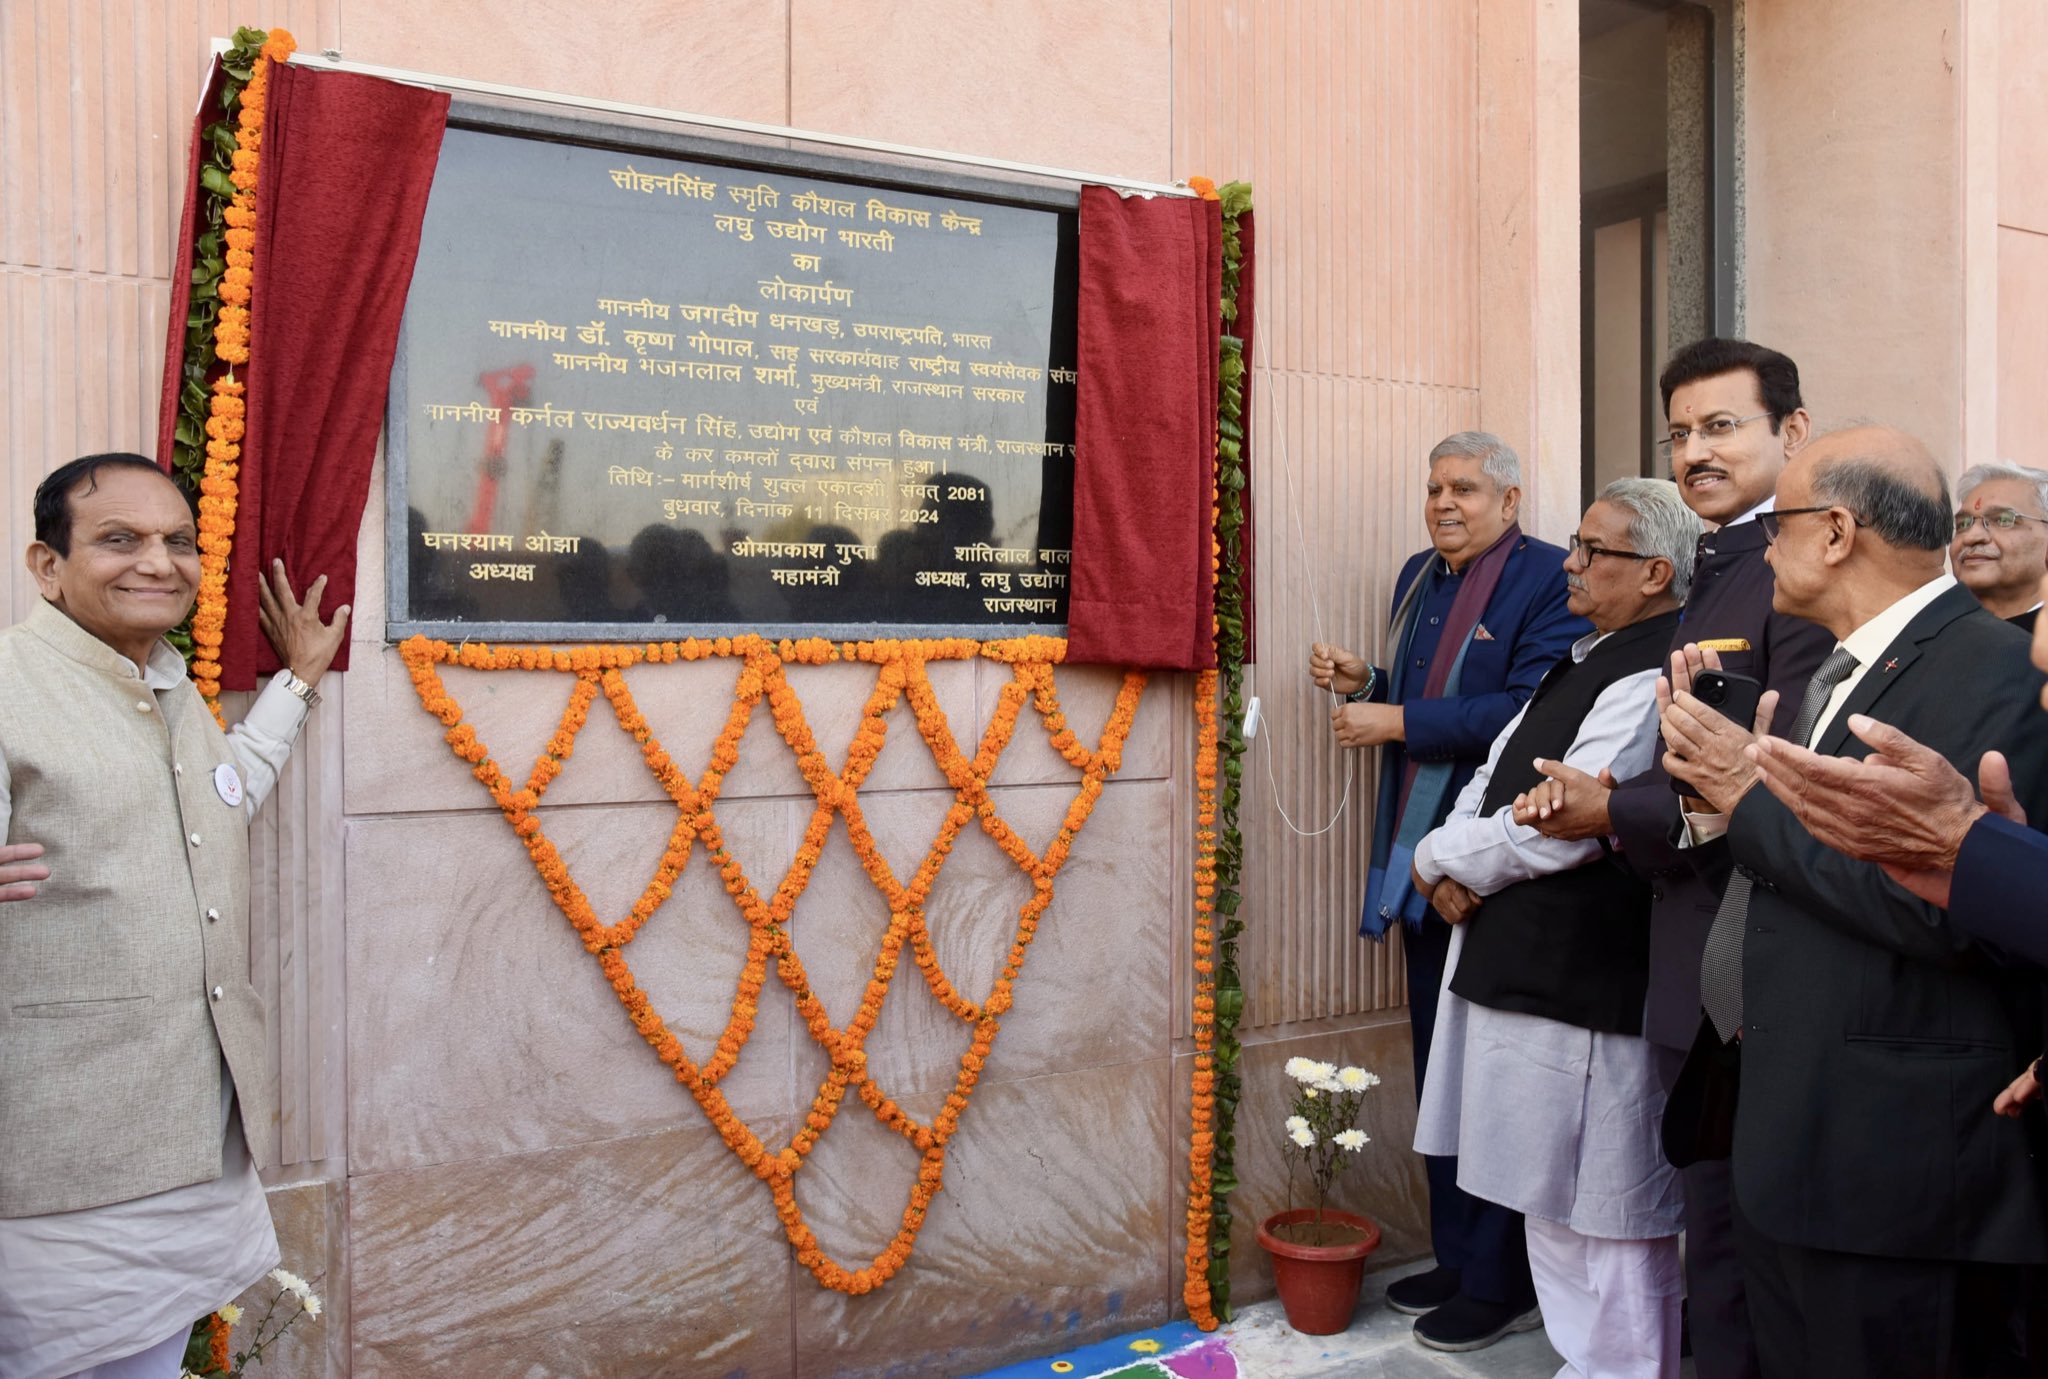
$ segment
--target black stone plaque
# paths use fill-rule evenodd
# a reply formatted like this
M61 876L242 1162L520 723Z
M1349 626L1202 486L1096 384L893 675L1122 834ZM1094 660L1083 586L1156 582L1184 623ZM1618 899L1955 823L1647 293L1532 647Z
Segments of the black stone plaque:
M391 637L646 639L747 630L785 636L1002 635L1064 631L1072 522L1076 251L1074 195L965 179L943 182L900 168L688 140L609 139L570 122L454 119L442 146L407 304L388 420Z

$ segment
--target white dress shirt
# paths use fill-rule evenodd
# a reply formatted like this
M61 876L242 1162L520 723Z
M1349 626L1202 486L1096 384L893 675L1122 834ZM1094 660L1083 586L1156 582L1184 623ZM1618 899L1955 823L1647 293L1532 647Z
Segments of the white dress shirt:
M1775 493L1774 491L1756 505L1731 522L1722 524L1721 530L1755 519L1759 514L1775 511Z
M1837 645L1846 650L1858 661L1856 667L1835 686L1814 723L1807 745L1822 737L1863 678L1875 668L1886 650L1905 630L1915 617L1956 583L1952 575L1942 573L1892 604L1852 632Z

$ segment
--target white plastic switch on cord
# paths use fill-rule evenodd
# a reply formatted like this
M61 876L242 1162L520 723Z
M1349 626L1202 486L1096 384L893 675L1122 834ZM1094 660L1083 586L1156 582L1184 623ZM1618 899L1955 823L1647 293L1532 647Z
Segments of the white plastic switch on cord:
M1254 695L1248 701L1244 715L1242 734L1245 740L1250 741L1256 737L1261 722L1260 699Z

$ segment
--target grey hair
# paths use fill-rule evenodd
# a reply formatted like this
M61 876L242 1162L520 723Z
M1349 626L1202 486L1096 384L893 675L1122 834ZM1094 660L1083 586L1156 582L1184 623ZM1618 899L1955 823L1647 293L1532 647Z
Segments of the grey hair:
M1960 506L1967 501L1972 491L1990 481L2015 480L2031 484L2041 511L2034 516L2048 515L2048 471L2006 463L1992 462L1969 467L1959 478L1956 488L1956 504Z
M1629 511L1628 538L1635 552L1667 559L1673 568L1669 592L1682 603L1687 598L1693 578L1697 546L1703 528L1699 517L1684 503L1677 485L1669 480L1631 477L1614 480L1603 488L1598 498Z
M1908 481L1867 458L1847 457L1815 469L1810 487L1813 504L1844 507L1890 545L1907 549L1945 552L1954 535L1953 513L1946 475L1936 468L1937 492L1933 497L1920 491Z
M1500 488L1519 487L1522 480L1519 459L1512 447L1492 433L1474 430L1454 433L1441 440L1429 453L1428 464L1431 468L1442 458L1468 458L1480 461L1483 472Z

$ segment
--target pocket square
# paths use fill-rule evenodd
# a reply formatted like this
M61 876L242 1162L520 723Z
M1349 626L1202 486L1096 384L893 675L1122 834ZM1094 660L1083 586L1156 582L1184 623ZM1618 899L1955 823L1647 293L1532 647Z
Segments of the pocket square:
M1485 641L1490 642L1496 640L1492 634L1481 624L1477 624L1473 636L1474 641Z

